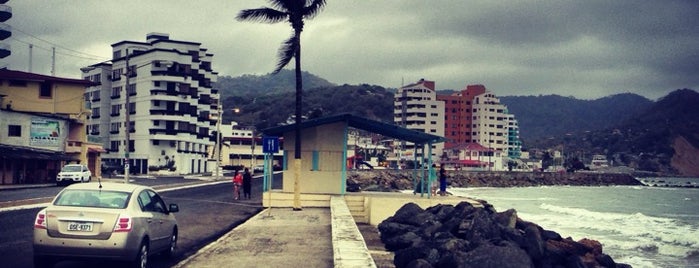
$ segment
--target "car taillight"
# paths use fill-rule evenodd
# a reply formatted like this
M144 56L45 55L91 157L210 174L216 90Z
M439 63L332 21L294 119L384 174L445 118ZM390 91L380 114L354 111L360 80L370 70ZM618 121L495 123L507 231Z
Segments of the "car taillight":
M44 211L40 211L37 215L35 220L34 227L34 228L41 229L47 229L46 220L46 212Z
M118 218L118 219L114 228L114 232L128 232L132 230L132 220L130 216L123 215Z

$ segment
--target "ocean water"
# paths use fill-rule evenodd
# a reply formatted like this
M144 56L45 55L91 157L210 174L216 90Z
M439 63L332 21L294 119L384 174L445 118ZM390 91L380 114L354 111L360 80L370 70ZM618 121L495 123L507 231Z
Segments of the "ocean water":
M533 222L548 230L556 231L564 237L570 237L577 241L583 238L593 239L602 243L604 252L612 257L616 262L626 263L638 268L653 267L699 267L699 188L679 188L635 186L590 187L551 186L547 187L502 188L452 188L448 190L455 195L483 199L494 205L499 212L512 208L516 210L520 218Z

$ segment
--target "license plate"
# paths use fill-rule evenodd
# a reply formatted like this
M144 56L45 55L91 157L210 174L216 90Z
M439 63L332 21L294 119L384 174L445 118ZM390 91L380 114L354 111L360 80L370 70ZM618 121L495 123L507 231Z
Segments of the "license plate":
M84 223L76 222L72 222L68 224L68 230L71 231L88 232L92 231L92 227L93 227L92 223Z

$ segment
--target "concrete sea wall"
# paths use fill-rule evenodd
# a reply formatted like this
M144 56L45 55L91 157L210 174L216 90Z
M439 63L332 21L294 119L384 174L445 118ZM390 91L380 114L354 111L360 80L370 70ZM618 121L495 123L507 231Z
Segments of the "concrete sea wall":
M449 187L522 187L556 185L589 186L630 185L644 185L630 174L620 173L576 172L575 173L547 172L478 172L449 170L447 174ZM348 172L348 190L351 191L356 188L367 191L392 191L412 189L414 178L420 179L420 171L406 170L352 170Z

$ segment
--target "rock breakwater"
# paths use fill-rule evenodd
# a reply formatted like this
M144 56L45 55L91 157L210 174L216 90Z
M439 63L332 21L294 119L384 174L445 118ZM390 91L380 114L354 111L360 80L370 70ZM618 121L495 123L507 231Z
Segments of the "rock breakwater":
M381 238L387 250L395 252L394 261L395 267L500 267L630 267L629 265L617 263L609 256L603 253L602 245L595 240L585 239L575 241L571 238L564 238L559 234L518 218L516 211L512 209L498 213L488 202L483 202L485 208L477 208L466 202L455 205L439 205L424 209L413 203L409 203L400 208L395 214L378 225Z
M458 171L448 171L448 184L452 187L520 187L561 185L582 186L638 185L644 185L632 176L624 173L603 173L583 172L569 173L547 172L480 172ZM353 170L348 172L348 189L359 189L369 191L393 191L408 190L413 188L413 178L420 178L419 173L427 171L399 170Z

